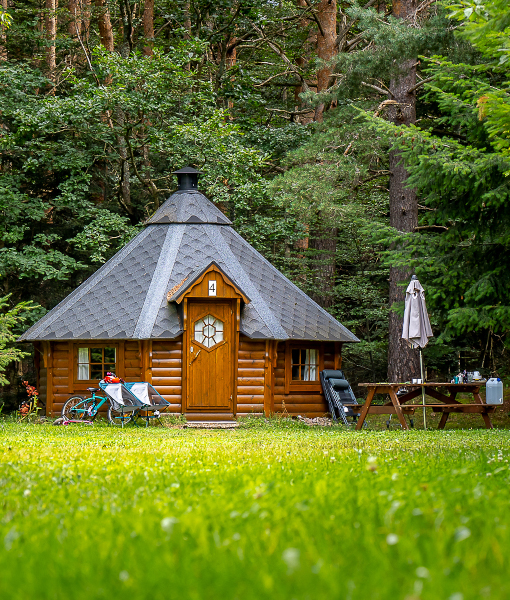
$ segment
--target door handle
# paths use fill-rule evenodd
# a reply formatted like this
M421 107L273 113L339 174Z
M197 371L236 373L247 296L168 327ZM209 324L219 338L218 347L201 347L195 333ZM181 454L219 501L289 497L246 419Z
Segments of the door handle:
M191 365L197 358L201 351L201 349L199 349L197 353L194 356L193 355L189 364L191 367Z

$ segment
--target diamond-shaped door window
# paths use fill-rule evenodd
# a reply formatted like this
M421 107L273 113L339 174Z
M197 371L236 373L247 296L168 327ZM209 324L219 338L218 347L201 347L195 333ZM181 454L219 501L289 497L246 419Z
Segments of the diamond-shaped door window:
M194 339L205 346L206 348L210 348L224 340L224 323L210 314L195 322L194 331Z

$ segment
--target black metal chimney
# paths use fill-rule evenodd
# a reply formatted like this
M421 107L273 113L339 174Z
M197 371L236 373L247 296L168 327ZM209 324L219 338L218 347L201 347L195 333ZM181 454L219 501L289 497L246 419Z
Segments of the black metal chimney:
M198 176L203 173L191 167L188 166L172 173L178 176L178 190L198 190Z

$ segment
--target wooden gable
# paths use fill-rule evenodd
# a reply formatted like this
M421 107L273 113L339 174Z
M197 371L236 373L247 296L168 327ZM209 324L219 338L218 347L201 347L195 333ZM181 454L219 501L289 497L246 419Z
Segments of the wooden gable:
M189 281L187 277L183 282L168 292L167 299L175 302L179 304L186 298L206 299L225 298L242 300L247 304L251 301L246 295L222 270L216 263L211 263L204 271Z

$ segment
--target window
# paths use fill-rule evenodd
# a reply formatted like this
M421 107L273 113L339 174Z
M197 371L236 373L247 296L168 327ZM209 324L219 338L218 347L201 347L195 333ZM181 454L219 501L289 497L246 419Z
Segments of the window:
M77 380L99 380L104 379L108 371L115 372L116 368L116 348L112 347L97 347L93 348L83 347L78 347L78 363Z
M295 348L291 351L292 357L292 382L299 381L307 382L318 381L319 377L319 349Z
M194 340L202 344L207 348L210 348L223 340L223 329L224 325L222 321L211 315L208 315L195 322L194 329Z
M285 348L285 394L307 392L316 392L320 393L321 387L319 374L324 368L324 344L320 342L297 342L287 342Z

